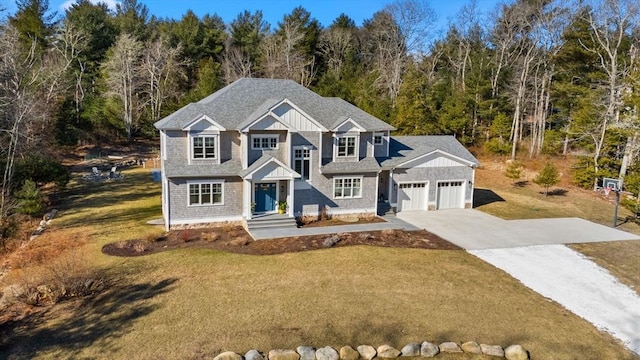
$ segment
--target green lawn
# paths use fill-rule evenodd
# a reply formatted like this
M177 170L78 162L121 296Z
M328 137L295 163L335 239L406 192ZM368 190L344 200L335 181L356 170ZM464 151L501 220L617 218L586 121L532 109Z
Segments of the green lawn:
M135 258L117 258L101 254L100 247L109 242L141 237L162 230L144 223L160 216L160 189L146 170L125 171L124 181L102 184L80 183L70 188L70 201L61 211L55 225L62 228L90 226L92 234L86 247L90 254L88 261L104 269L114 281L109 290L92 298L64 302L43 313L30 316L12 330L6 354L18 358L205 359L225 350L241 353L254 348L265 352L275 348L292 348L305 344L317 347L369 344L375 346L387 343L398 348L413 341L474 341L505 346L516 343L524 345L531 353L532 359L575 359L588 354L591 359L633 359L632 355L607 334L600 332L587 322L523 286L507 274L462 251L379 248L366 246L350 247L268 256L237 255L210 250L177 250ZM483 356L439 356L443 359L489 359Z

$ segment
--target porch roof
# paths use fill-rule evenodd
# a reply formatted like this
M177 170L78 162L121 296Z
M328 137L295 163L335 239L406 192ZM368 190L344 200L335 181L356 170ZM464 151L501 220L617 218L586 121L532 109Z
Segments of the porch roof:
M269 179L284 178L299 178L302 176L279 160L269 155L264 155L257 160L246 169L240 172L240 176L244 179L259 180L265 178ZM260 170L262 170L269 173L267 174L260 174ZM259 174L259 179L254 179L255 174Z

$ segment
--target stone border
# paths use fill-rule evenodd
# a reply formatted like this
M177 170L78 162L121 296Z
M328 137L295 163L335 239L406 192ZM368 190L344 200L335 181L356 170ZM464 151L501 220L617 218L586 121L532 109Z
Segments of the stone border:
M29 241L30 241L36 238L44 232L46 228L57 214L58 210L54 209L44 215L37 228L32 233L30 236Z
M270 350L267 355L257 350L250 350L244 356L230 351L223 352L215 357L214 360L360 360L385 359L396 359L402 357L419 357L432 358L441 353L466 353L479 354L512 360L529 360L529 352L520 345L512 345L504 349L499 345L479 344L473 340L460 344L453 342L444 342L438 345L426 341L421 343L411 343L398 350L389 345L382 345L377 348L367 345L360 345L355 349L350 346L345 346L337 350L329 346L317 349L310 346L299 346L295 349L278 349Z

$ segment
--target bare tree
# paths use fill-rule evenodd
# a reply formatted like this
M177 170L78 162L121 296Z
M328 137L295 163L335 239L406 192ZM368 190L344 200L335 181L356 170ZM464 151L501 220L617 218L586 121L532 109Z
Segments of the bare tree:
M182 50L182 44L175 47L170 47L167 37L161 37L154 41L148 42L143 52L141 68L143 74L142 78L144 83L143 92L146 96L145 100L150 112L151 120L156 121L162 117L162 106L164 101L177 95L178 80L185 77L185 69L186 62L180 60L180 54Z
M327 63L329 72L336 76L339 74L346 60L346 56L352 51L353 47L354 36L350 30L337 27L336 28L332 28L322 33L320 39L318 47L320 52Z
M132 139L132 131L134 124L134 109L137 105L135 98L137 91L140 89L141 83L140 65L142 52L142 43L137 40L132 36L126 33L119 36L113 47L111 48L106 61L103 65L103 69L106 75L106 82L108 89L108 95L117 97L122 103L122 114L128 140Z
M224 72L225 80L227 84L231 83L243 77L253 77L253 63L250 58L249 55L243 52L241 48L232 44L232 40L228 39L225 47L222 64Z
M36 55L36 41L25 54L19 40L19 32L11 26L0 27L0 72L0 151L5 161L2 182L2 189L0 197L0 219L5 218L10 210L9 200L13 186L12 182L15 166L15 160L28 136L26 132L27 122L32 118L37 101L33 88L40 80L39 66Z
M628 75L631 69L631 59L624 54L626 42L632 34L631 30L640 20L640 4L635 0L603 0L595 10L586 13L586 20L590 28L591 43L580 42L584 49L596 55L601 69L608 77L605 85L607 96L602 100L606 110L602 115L600 124L599 135L594 141L595 148L593 157L596 173L599 169L599 161L605 140L606 131L609 126L619 126L624 85L623 79Z

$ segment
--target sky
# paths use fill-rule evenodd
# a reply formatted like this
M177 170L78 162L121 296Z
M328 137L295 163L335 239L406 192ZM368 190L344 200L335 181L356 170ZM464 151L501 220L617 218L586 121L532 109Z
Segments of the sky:
M296 6L302 6L324 26L329 26L341 13L345 13L360 26L363 21L370 18L392 0L138 0L149 8L151 14L159 18L170 18L179 19L187 10L192 9L198 16L217 13L226 23L230 23L240 13L244 10L256 11L261 9L266 20L274 28L285 14L290 13ZM445 29L450 19L455 16L462 6L466 4L471 0L429 0L430 5L434 10L438 18L436 28ZM63 14L65 9L76 0L49 0L51 10ZM492 11L500 0L476 0L481 11ZM0 0L0 4L4 5L10 14L16 11L14 0ZM104 2L114 9L117 0L90 0L94 2Z

